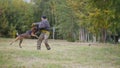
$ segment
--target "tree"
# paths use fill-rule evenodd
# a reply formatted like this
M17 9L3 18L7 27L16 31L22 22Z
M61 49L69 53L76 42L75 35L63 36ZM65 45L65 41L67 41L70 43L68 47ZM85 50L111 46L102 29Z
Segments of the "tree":
M119 23L118 17L119 19L118 13L119 15L119 8L118 10L119 6L117 5L120 5L120 1L119 0L115 1L111 0L90 0L90 5L91 7L89 8L93 10L91 11L89 11L89 20L93 27L90 27L95 29L93 30L97 29L96 30L98 34L96 35L101 34L99 36L101 37L101 41L104 42L106 41L106 38L107 34L106 33L110 32L115 35L116 34L117 34L120 32L115 30L120 27L116 27L117 24L118 25L119 24L118 21ZM116 25L115 25L112 23L115 23L116 21ZM117 12L117 16L116 14ZM92 29L90 29L92 30L94 29Z
M33 9L31 9L32 5L27 3L22 0L16 0L18 1L14 0L0 0L0 5L1 13L0 20L0 24L3 24L1 25L0 26L1 29L0 30L1 36L10 37L15 37L15 32L19 31L19 33L25 32L27 28L28 29L29 29L31 24L31 22L32 24L34 20L33 19Z

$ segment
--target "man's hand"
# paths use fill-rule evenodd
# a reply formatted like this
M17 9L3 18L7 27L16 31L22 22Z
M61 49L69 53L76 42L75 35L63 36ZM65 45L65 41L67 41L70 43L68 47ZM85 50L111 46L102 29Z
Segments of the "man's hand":
M33 23L32 26L35 26L37 24Z

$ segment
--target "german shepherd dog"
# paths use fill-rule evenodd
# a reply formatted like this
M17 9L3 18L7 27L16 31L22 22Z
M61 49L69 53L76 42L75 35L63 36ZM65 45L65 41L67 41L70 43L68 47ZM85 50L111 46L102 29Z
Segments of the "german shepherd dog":
M19 45L20 49L21 48L23 47L21 45L24 38L31 38L29 37L33 36L37 38L39 37L36 35L35 34L38 30L36 26L32 26L31 30L29 30L24 33L17 36L15 40L10 43L11 46L14 42L15 42L19 40L20 40Z

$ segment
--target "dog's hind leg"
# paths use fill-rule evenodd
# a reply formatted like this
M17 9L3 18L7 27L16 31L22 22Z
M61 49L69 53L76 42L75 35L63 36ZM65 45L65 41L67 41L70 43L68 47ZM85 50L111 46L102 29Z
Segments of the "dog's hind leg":
M22 44L23 39L20 39L19 46L21 48L22 48L21 44Z
M13 41L9 44L11 45L15 42Z
M17 38L16 36L16 39L9 44L11 45L15 42L20 39L19 35Z

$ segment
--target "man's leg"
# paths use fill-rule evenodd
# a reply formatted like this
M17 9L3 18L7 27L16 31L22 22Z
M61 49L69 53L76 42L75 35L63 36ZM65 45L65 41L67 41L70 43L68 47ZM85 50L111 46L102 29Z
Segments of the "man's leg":
M47 49L48 50L50 50L51 49L48 43L49 34L45 34L44 37L44 42Z
M37 41L37 50L40 50L41 48L41 44L44 38L44 34L42 33L41 33Z

